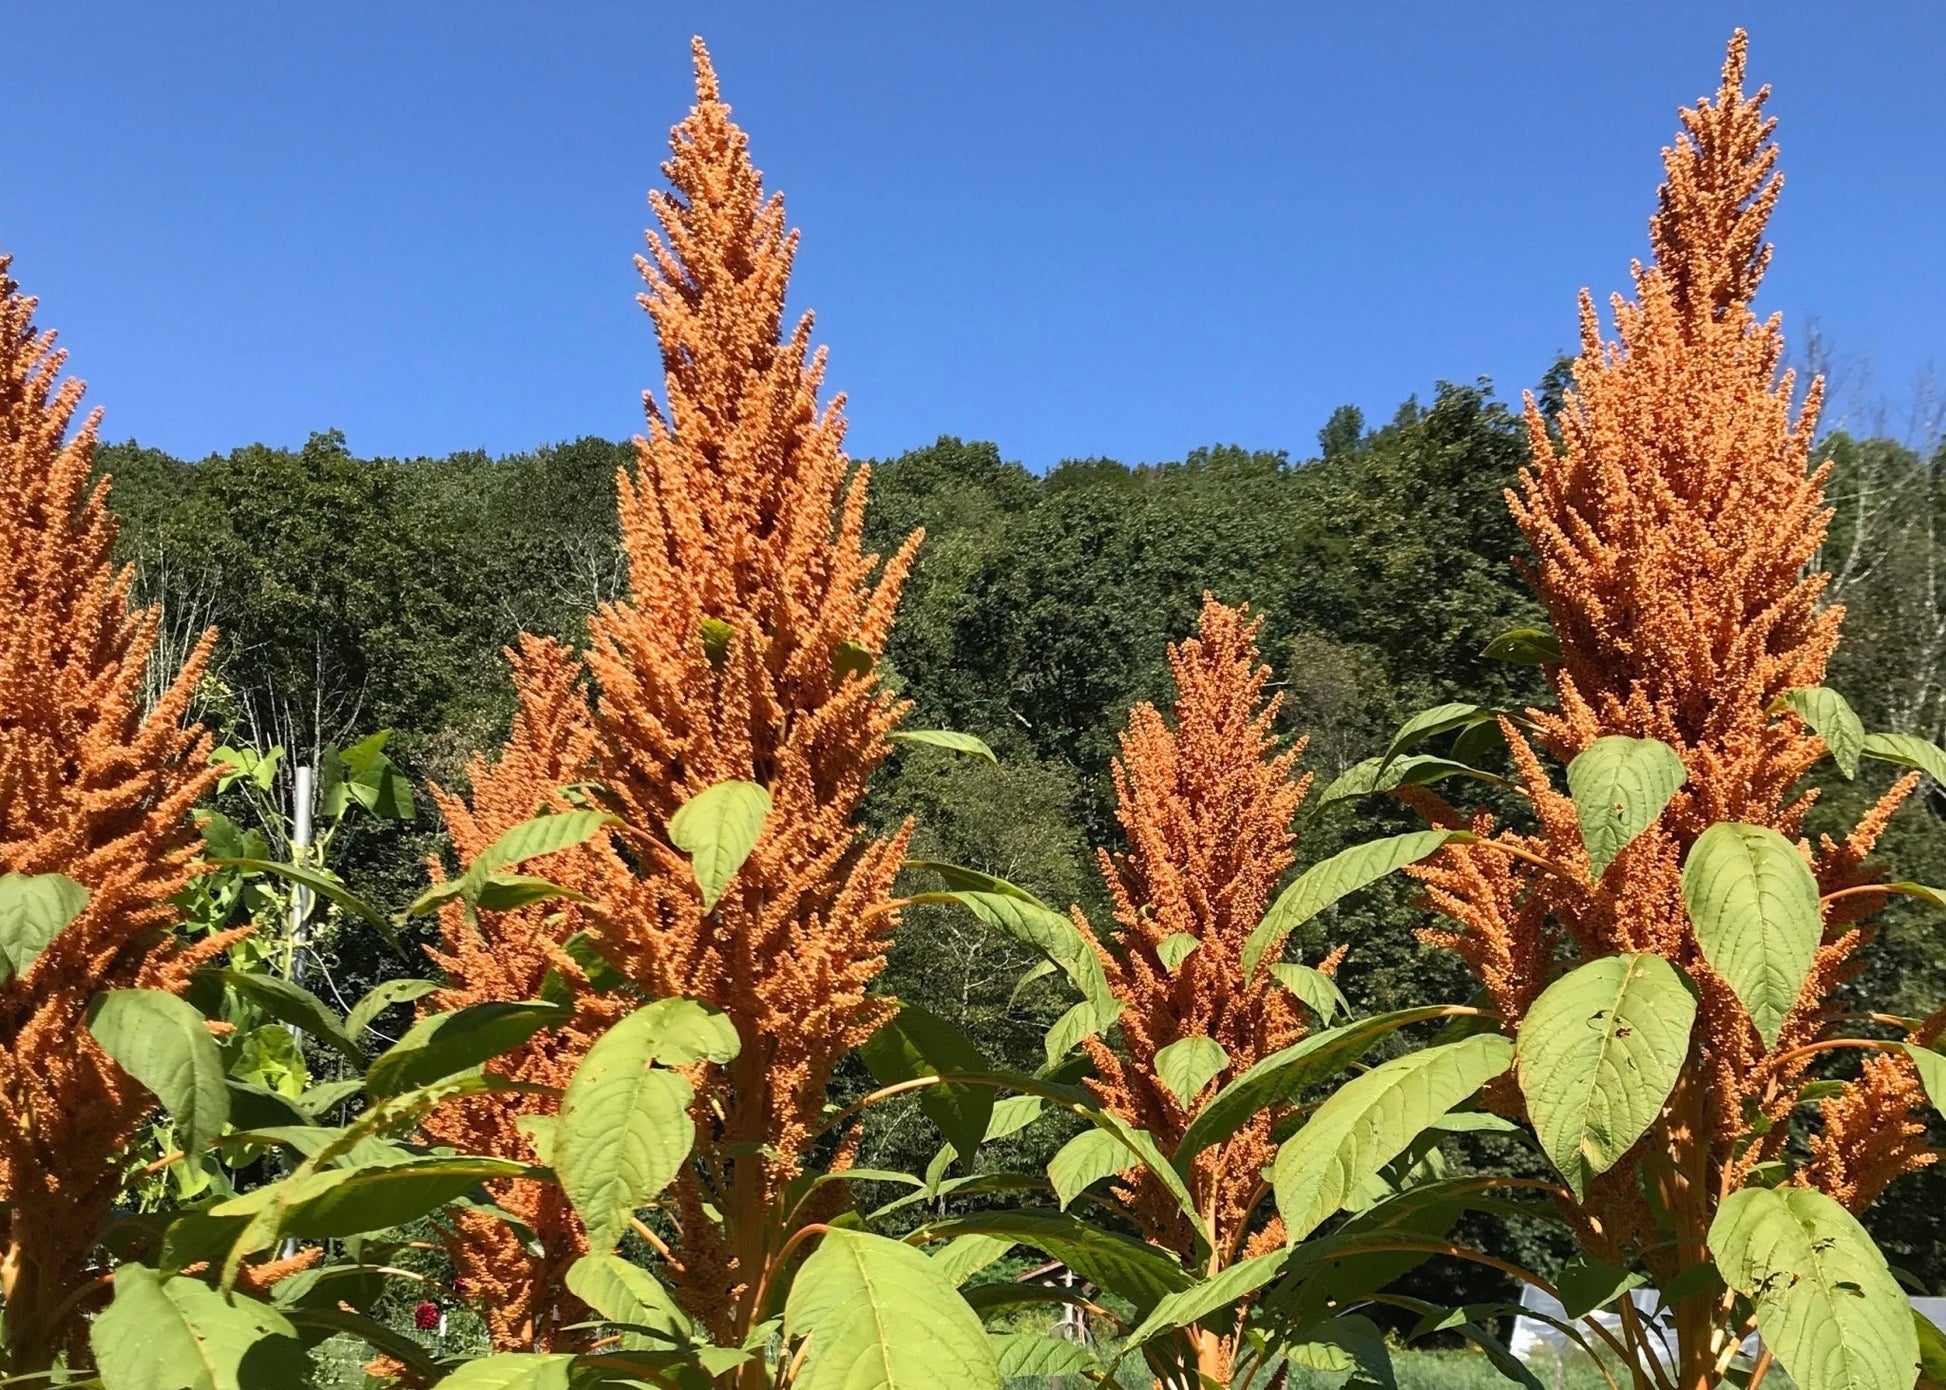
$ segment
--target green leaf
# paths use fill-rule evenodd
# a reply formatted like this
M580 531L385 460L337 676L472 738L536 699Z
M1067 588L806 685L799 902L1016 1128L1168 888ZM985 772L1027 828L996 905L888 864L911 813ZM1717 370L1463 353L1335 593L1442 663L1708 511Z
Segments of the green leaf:
M991 1333L989 1339L995 1352L999 1373L1002 1379L1066 1377L1086 1378L1088 1373L1100 1371L1100 1362L1093 1352L1083 1344L1061 1337L1037 1333Z
M1035 1249L1073 1269L1079 1277L1132 1303L1138 1316L1143 1316L1166 1296L1189 1286L1192 1281L1171 1255L1142 1241L1101 1227L1072 1214L1022 1210L986 1210L936 1222L925 1228L928 1234L947 1240L973 1234L1000 1236Z
M859 1055L882 1087L929 1076L990 1072L990 1064L959 1028L927 1010L907 1003L898 1014L860 1047ZM983 1084L945 1083L924 1088L918 1093L921 1108L953 1148L962 1163L969 1163L986 1134L994 1109L994 1088Z
M1228 1053L1213 1039L1190 1035L1156 1051L1153 1062L1157 1077L1185 1110L1191 1109L1195 1098L1210 1081L1220 1074L1229 1061Z
M467 871L483 881L488 875L545 855L582 845L607 828L621 823L618 817L606 812L577 810L538 816L517 824L501 834L483 851Z
M568 1353L502 1353L460 1364L459 1368L439 1381L440 1390L570 1390L576 1357Z
M721 618L707 617L699 622L700 640L709 664L720 671L726 661L731 642L734 636L734 627Z
M409 781L383 751L390 731L382 730L344 749L327 751L322 763L320 781L320 809L329 819L342 816L348 800L355 801L379 819L406 821L413 819L416 811Z
M833 681L841 685L848 677L856 676L862 679L870 673L876 664L876 658L869 648L855 641L844 641L835 649L832 660Z
M538 876L506 873L489 874L480 884L475 900L478 909L492 911L508 911L544 901L565 900L580 903L588 903L594 900L584 894Z
M229 1093L221 1054L200 1013L182 999L155 989L116 990L94 997L88 1011L88 1029L95 1040L122 1069L148 1089L169 1113L183 1150L194 1155L208 1146L221 1132L229 1116Z
M1334 1317L1304 1332L1303 1339L1287 1350L1292 1363L1317 1372L1346 1377L1341 1383L1378 1390L1396 1390L1396 1375L1384 1334L1366 1317L1353 1314ZM1481 1329L1474 1328L1489 1345L1493 1339ZM1527 1375L1531 1390L1540 1390L1539 1384ZM1514 1359L1503 1350L1500 1355L1510 1362ZM1464 1332L1466 1328L1455 1326L1452 1330Z
M807 1353L791 1385L798 1390L1001 1390L998 1361L977 1316L932 1262L910 1245L857 1231L834 1229L826 1232L793 1281L785 1306L784 1334L787 1341L808 1341Z
M1466 703L1445 703L1420 712L1407 719L1395 734L1380 762L1383 771L1396 757L1429 738L1456 729L1462 729L1493 720L1497 712L1489 707Z
M309 1383L311 1363L291 1324L279 1311L249 1298L229 1299L198 1279L167 1277L141 1265L125 1264L115 1269L114 1300L95 1320L89 1335L105 1390L258 1390Z
M1546 629L1530 627L1512 629L1495 638L1482 651L1481 655L1487 658L1525 665L1559 664L1564 657L1556 634Z
M517 1048L541 1030L567 1021L572 1011L543 1001L492 1001L422 1018L396 1043L373 1062L367 1072L367 1089L374 1099L388 1098L479 1066L497 1056Z
M939 730L899 730L887 735L887 741L932 746L982 758L997 766L999 761L988 745L976 736L953 731Z
M1946 752L1930 741L1916 736L1874 733L1865 737L1861 751L1864 756L1923 771L1929 775L1941 786L1946 786Z
M1492 1032L1410 1053L1382 1064L1343 1085L1320 1105L1303 1127L1280 1147L1271 1176L1289 1242L1299 1242L1354 1195L1369 1177L1401 1154L1430 1124L1508 1068L1515 1050L1511 1040Z
M1165 968L1172 974L1178 970L1184 960L1200 946L1200 939L1190 932L1176 932L1164 939L1157 945L1157 956Z
M1265 956L1275 959L1290 932L1351 893L1404 866L1420 861L1457 838L1472 838L1463 832L1435 830L1410 833L1354 846L1312 866L1280 894L1246 942L1241 956L1242 977L1248 982Z
M421 979L395 979L382 982L369 991L352 1009L345 1022L345 1032L354 1039L360 1039L384 1011L396 1004L415 1000L435 991L439 986L433 981Z
M392 925L378 909L348 888L333 874L325 870L304 865L252 858L212 859L206 862L219 867L232 867L251 872L272 874L305 888L352 913L371 926L396 951L402 951Z
M1116 1136L1102 1129L1090 1128L1074 1136L1057 1151L1047 1166L1048 1178L1054 1189L1060 1209L1064 1211L1078 1195L1096 1182L1136 1166L1135 1157Z
M1946 1057L1926 1047L1908 1043L1898 1045L1914 1064L1927 1097L1942 1117L1946 1117Z
M613 1254L592 1253L579 1259L569 1270L566 1279L567 1288L601 1318L612 1323L646 1327L672 1345L680 1346L694 1340L694 1326L661 1283L649 1272Z
M938 876L950 889L999 894L1014 897L1044 908L1046 904L1033 894L1005 880L978 870L940 861L914 859L905 861L901 868L906 870L927 872Z
M562 1187L587 1229L591 1248L606 1253L618 1243L635 1211L658 1195L680 1170L695 1144L695 1128L688 1109L694 1094L687 1079L655 1064L689 1065L700 1058L692 1034L706 1027L717 1033L716 1019L692 1000L664 1000L633 1013L604 1033L583 1058L561 1101L552 1157ZM720 1039L711 1060L728 1060ZM719 1028L735 1035L724 1019Z
M243 1255L268 1247L281 1237L336 1239L395 1228L423 1218L486 1181L531 1176L537 1171L522 1163L482 1156L409 1156L401 1160L354 1167L311 1169L222 1202L210 1210L215 1217L262 1219Z
M1912 1390L1919 1362L1919 1345L1910 1302L1862 1225L1833 1199L1814 1190L1746 1188L1724 1200L1709 1230L1708 1244L1724 1281L1754 1301L1760 1335L1801 1390Z
M1687 777L1686 767L1673 749L1658 740L1611 736L1599 738L1570 762L1566 777L1590 863L1591 878L1597 880L1627 845L1656 821Z
M1578 1321L1594 1311L1607 1307L1629 1291L1646 1283L1645 1277L1638 1273L1607 1264L1582 1251L1564 1266L1556 1281L1566 1318L1570 1321Z
M1433 755L1413 754L1393 758L1373 757L1354 764L1330 783L1312 807L1313 813L1337 802L1394 790L1402 786L1428 785L1451 777L1458 776L1497 785L1506 785L1505 779L1453 759Z
M1241 1298L1253 1293L1278 1275L1288 1255L1288 1250L1275 1250L1228 1265L1211 1277L1163 1298L1129 1334L1124 1351L1135 1349L1162 1333L1199 1323L1211 1313L1233 1307Z
M1726 822L1710 826L1693 845L1682 870L1682 893L1703 955L1742 1001L1766 1046L1774 1046L1783 1022L1798 999L1822 938L1822 916L1816 879L1795 846L1781 834L1765 827Z
M1054 963L1090 1006L1085 1036L1105 1030L1118 1016L1121 1006L1109 988L1098 954L1070 919L1035 902L1004 893L959 890L914 894L912 902L959 903L988 925L1037 950Z
M289 981L274 975L230 969L207 969L198 973L226 985L262 1007L272 1018L306 1032L359 1066L364 1064L364 1054L334 1012L312 993Z
M757 843L773 802L767 789L747 781L727 781L715 785L694 796L675 812L667 825L671 843L691 857L693 871L701 893L704 912L712 911Z
M1309 1008L1320 1023L1328 1025L1338 1014L1349 1017L1352 1007L1333 979L1315 968L1301 964L1280 962L1270 966L1270 973L1282 986Z
M1584 1198L1588 1182L1613 1167L1650 1127L1670 1094L1686 1057L1698 1003L1677 969L1659 956L1645 953L1610 956L1580 966L1550 984L1535 1001L1520 1025L1516 1050L1516 1074L1541 1146L1578 1198Z
M1290 1100L1314 1084L1357 1061L1370 1047L1399 1028L1450 1015L1446 1006L1426 1006L1363 1019L1308 1036L1260 1061L1227 1085L1204 1106L1188 1126L1176 1148L1173 1163L1179 1173L1186 1173L1193 1158L1208 1146L1224 1142L1259 1110Z
M928 1257L954 1287L960 1287L975 1273L1007 1254L1015 1244L1009 1238L979 1234L959 1236L946 1243Z
M1840 772L1848 779L1855 777L1860 756L1864 753L1867 737L1861 721L1843 696L1828 687L1817 686L1795 689L1785 693L1777 703L1794 711L1824 742Z
M84 911L88 901L87 889L62 874L24 875L10 872L0 875L0 985L25 972L56 935Z

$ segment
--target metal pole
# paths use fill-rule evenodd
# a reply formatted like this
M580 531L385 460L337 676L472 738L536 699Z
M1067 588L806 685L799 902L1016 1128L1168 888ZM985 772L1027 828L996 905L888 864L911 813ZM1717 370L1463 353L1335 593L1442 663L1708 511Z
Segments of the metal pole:
M305 864L313 841L314 769L308 765L299 765L294 770L291 856L294 863ZM290 979L300 986L304 984L307 972L303 951L306 924L312 905L312 893L307 887L295 886L292 894L289 929L290 947Z

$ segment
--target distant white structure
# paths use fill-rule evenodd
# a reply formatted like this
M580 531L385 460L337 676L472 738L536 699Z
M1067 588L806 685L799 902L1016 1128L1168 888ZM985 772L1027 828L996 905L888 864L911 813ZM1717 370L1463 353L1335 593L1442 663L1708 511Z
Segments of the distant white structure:
M1558 1369L1564 1356L1578 1349L1556 1323L1568 1322L1561 1304L1530 1285L1524 1288L1521 1300L1522 1314L1516 1318L1508 1349L1530 1368L1537 1362ZM1666 1312L1658 1319L1659 1294L1651 1288L1636 1288L1628 1294L1642 1326L1648 1330L1650 1346L1665 1369L1673 1369L1673 1331ZM1600 1345L1596 1335L1586 1329L1585 1323L1598 1323L1620 1340L1621 1319L1618 1312L1601 1310L1573 1324L1591 1344ZM1912 1297L1913 1308L1939 1327L1946 1328L1946 1297ZM1745 1354L1754 1355L1760 1343L1754 1335L1744 1344Z

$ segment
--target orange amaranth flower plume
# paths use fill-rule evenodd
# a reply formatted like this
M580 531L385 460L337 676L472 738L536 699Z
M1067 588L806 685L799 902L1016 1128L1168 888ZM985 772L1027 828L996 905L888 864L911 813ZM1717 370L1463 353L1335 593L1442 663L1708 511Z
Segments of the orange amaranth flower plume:
M1825 746L1797 716L1776 712L1779 695L1822 682L1842 613L1818 602L1826 577L1809 569L1825 533L1824 471L1807 468L1823 388L1813 380L1796 415L1778 319L1759 320L1749 306L1771 254L1762 234L1781 187L1764 91L1743 94L1746 38L1733 37L1717 97L1684 111L1651 228L1654 264L1634 267L1635 302L1612 301L1618 342L1603 343L1592 298L1581 297L1582 349L1555 445L1530 398L1531 465L1509 505L1535 557L1525 574L1549 613L1562 657L1548 672L1559 708L1530 711L1533 737L1502 721L1538 824L1527 835L1470 822L1496 843L1449 847L1420 871L1431 904L1459 925L1425 934L1470 962L1511 1027L1546 982L1563 934L1584 959L1620 951L1652 951L1680 965L1699 985L1698 1068L1686 1076L1649 1143L1667 1148L1679 1174L1708 1165L1709 1182L1678 1184L1699 1209L1676 1217L1699 1230L1722 1183L1780 1152L1807 1057L1789 1054L1821 1035L1880 899L1872 894L1830 903L1819 958L1774 1048L1766 1048L1737 997L1703 957L1681 901L1680 866L1694 841L1712 822L1743 821L1796 837L1814 794L1797 789ZM1680 754L1689 778L1660 819L1592 883L1572 801L1554 787L1538 753L1564 763L1609 734L1659 739ZM1801 1176L1855 1206L1869 1202L1893 1176L1929 1161L1919 1128L1899 1119L1920 1097L1905 1062L1876 1064L1825 1107L1826 1125ZM1845 842L1803 847L1826 894L1873 881L1866 859L1886 820L1917 779L1902 779ZM1593 1185L1589 1207L1608 1247L1654 1246L1653 1219L1626 1164ZM1560 865L1567 873L1542 872L1502 847ZM1418 795L1438 821L1461 824L1428 794ZM1665 1248L1654 1259L1694 1258Z
M489 1064L495 1073L557 1089L565 1087L593 1040L619 1017L624 1004L615 996L592 989L584 969L562 945L588 924L573 902L551 901L504 911L483 911L475 921L455 902L441 909L441 945L429 952L447 982L428 1002L440 1012L483 1002L538 999L549 989L549 973L574 996L574 1015ZM555 641L524 635L510 657L518 708L508 744L494 764L476 758L469 770L470 798L433 790L462 863L472 863L499 835L533 816L570 809L562 789L587 777L595 738L577 661ZM563 1283L568 1267L587 1250L585 1234L557 1185L516 1180L493 1184L496 1202L534 1233L530 1244L499 1218L472 1211L458 1213L447 1243L461 1287L482 1311L499 1350L552 1350L581 1313ZM543 1165L547 1160L522 1121L555 1112L555 1101L528 1092L466 1098L437 1110L424 1125L429 1137L464 1151L492 1153ZM592 869L590 850L576 847L532 860L527 871L556 878L586 878Z
M698 105L673 134L672 193L650 195L661 231L639 262L662 351L667 404L647 403L647 436L637 440L638 469L617 482L631 593L590 618L593 740L587 773L628 826L626 853L604 843L541 869L599 903L588 915L600 952L649 997L693 997L723 1010L741 1035L741 1057L700 1087L701 1160L677 1179L670 1205L675 1230L665 1271L684 1304L718 1340L733 1345L750 1324L760 1272L787 1230L774 1208L813 1144L834 1064L887 1020L895 1004L872 993L897 916L888 903L907 837L863 838L855 813L902 708L875 675L918 535L884 566L861 545L868 476L842 453L842 397L819 408L824 353L811 354L808 315L786 335L782 315L797 233L787 232L780 198L765 195L700 42L695 47ZM733 778L763 784L774 802L762 836L723 898L706 914L689 862L665 840L669 818L701 790ZM559 655L529 655L519 811L573 774L565 732L557 756L541 756L537 707L568 698ZM531 995L528 981L490 980L486 962L467 962L449 931L447 963L465 997ZM488 952L498 955L505 927L495 922Z
M1260 622L1205 595L1198 634L1169 649L1176 690L1172 724L1150 703L1132 709L1113 773L1127 852L1098 852L1114 907L1115 929L1103 943L1076 911L1077 924L1094 940L1112 991L1122 1003L1120 1054L1095 1037L1086 1043L1098 1075L1089 1083L1108 1109L1150 1131L1166 1154L1173 1153L1199 1103L1261 1059L1304 1035L1303 1007L1265 970L1245 983L1240 966L1245 940L1262 919L1276 882L1294 860L1292 823L1312 779L1294 774L1304 741L1280 751L1273 727L1282 697L1263 698L1269 675L1253 642ZM1281 1242L1281 1226L1247 1231L1261 1172L1274 1159L1273 1112L1266 1108L1225 1142L1200 1153L1190 1172L1190 1190L1212 1233L1218 1264ZM1190 1037L1212 1039L1226 1054L1225 1064L1186 1105L1164 1085L1154 1065L1159 1050ZM1128 1194L1151 1239L1189 1256L1195 1236L1171 1195L1145 1174ZM1225 1380L1231 1349L1210 1338L1199 1350L1203 1371Z
M69 436L84 387L61 374L66 355L31 321L36 301L22 296L0 255L0 873L64 874L89 890L88 905L17 979L0 986L0 1292L5 1302L5 1358L16 1373L44 1367L80 1327L85 1262L118 1188L117 1156L154 1102L91 1041L83 1020L91 997L105 990L140 987L182 992L195 965L228 944L226 936L180 951L171 937L171 899L189 881L196 837L189 809L214 784L202 731L183 724L215 634L207 634L154 710L143 711L143 673L155 642L158 614L128 607L132 574L111 564L114 522L106 508L107 483L89 486L99 416L91 415Z

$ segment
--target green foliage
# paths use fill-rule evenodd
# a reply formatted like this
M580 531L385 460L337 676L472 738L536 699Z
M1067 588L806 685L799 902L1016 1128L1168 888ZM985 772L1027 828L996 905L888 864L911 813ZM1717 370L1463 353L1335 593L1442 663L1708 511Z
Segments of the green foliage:
M1784 1019L1797 1001L1822 936L1822 913L1816 881L1798 848L1776 831L1758 826L1719 822L1699 836L1683 865L1682 886L1684 901L1703 954L1741 999L1766 1045L1774 1045Z
M193 1152L208 1146L228 1121L229 1097L223 1060L200 1012L180 998L154 989L113 990L92 1000L87 1018L90 1035L118 1064L153 1094L170 1116L186 1151Z
M1613 1166L1649 1128L1671 1092L1686 1057L1697 1008L1694 993L1673 965L1652 953L1603 957L1568 972L1543 991L1520 1022L1515 1059L1517 1078L1542 1147L1578 1198L1584 1197L1588 1182Z
M1657 740L1614 736L1599 738L1571 761L1566 776L1590 862L1590 875L1597 880L1627 845L1657 820L1667 804L1687 779L1686 769L1675 751Z
M1919 1365L1919 1347L1911 1306L1880 1252L1853 1216L1831 1198L1813 1190L1746 1188L1725 1199L1708 1233L1709 1248L1727 1285L1753 1300L1759 1332L1801 1390L1911 1390Z
M0 986L26 972L55 936L85 909L89 895L84 887L60 874L26 875L11 872L0 875Z
M671 843L690 856L705 912L714 908L757 843L771 808L771 794L761 786L744 781L728 781L709 787L684 803L670 819L667 828Z
M251 1299L229 1299L194 1278L163 1275L137 1265L123 1265L116 1274L114 1301L96 1320L90 1334L104 1390L253 1390L274 1385L301 1386L309 1377L310 1365L293 1327L279 1311Z

